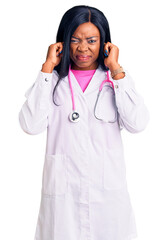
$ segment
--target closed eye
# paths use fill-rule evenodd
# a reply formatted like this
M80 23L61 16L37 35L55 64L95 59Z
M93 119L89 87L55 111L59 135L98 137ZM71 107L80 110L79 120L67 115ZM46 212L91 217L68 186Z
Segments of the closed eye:
M71 43L72 42L76 43L80 41L76 39L71 39Z
M80 41L80 39L72 38L71 41L73 43L79 43ZM91 44L96 42L96 40L92 39L89 40L88 38L88 43L90 43Z

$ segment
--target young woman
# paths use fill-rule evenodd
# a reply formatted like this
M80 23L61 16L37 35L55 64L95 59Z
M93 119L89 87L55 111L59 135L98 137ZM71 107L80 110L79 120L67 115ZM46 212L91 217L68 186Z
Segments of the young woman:
M23 105L19 114L20 125L27 134L38 134L47 129L47 140L41 192L41 202L35 236L34 240L129 240L137 236L136 225L127 187L125 166L121 136L121 129L124 128L133 134L145 129L149 119L149 114L141 96L137 93L132 79L127 70L123 69L118 62L119 48L111 42L109 26L106 18L102 12L95 8L87 6L75 6L67 11L61 20L57 35L56 43L50 45L48 51L46 60L41 69L34 84L29 88L25 95L27 99Z

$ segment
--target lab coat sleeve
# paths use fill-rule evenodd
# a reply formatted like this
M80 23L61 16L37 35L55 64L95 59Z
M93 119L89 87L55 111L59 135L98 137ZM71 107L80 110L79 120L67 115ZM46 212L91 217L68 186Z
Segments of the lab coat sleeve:
M135 88L135 86L134 82L132 78L129 74L127 70L125 70L125 77L121 79L117 80L111 79L113 81L114 87L116 104L118 111L118 116L119 124L121 129L123 128L127 129L130 133L135 133L143 131L146 127L148 123L149 119L149 113L147 108L144 103L144 101L142 97L137 91Z
M54 71L51 73L45 73L41 71L39 71L38 75L35 82L33 84L26 92L25 94L26 100L21 108L20 112L19 113L19 122L22 129L27 133L33 135L38 134L42 132L47 129L48 123L48 117L50 104L51 93L52 89L53 79L55 75Z

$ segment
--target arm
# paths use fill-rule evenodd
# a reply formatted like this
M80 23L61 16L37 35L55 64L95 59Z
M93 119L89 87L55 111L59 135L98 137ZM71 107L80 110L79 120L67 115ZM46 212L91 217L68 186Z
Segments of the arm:
M118 109L119 123L121 127L125 127L129 132L134 133L144 130L149 120L149 113L143 101L143 98L139 95L134 86L134 83L131 77L128 72L129 71L125 71L125 73L120 73L115 76L112 79L111 74L109 74L114 85L115 97L116 101L116 105ZM119 62L118 64L119 49L117 46L109 42L105 44L104 49L106 58L104 60L105 65L110 69L109 71L111 72L115 70L120 67Z
M34 134L38 134L42 132L47 128L48 124L48 117L51 98L52 94L51 89L52 91L52 80L55 74L54 73L47 73L42 71L44 70L41 70L38 75L36 80L32 86L26 91L25 96L27 100L24 103L19 113L19 122L21 127L26 133L34 135Z
M34 84L29 88L25 94L25 96L27 99L23 105L19 113L19 120L21 128L27 133L32 135L41 133L42 132L47 128L48 124L48 118L50 106L52 99L53 84L57 83L53 80L58 80L58 76L57 76L56 72L53 71L54 67L58 65L60 63L62 56L63 44L60 42L57 43L49 45L46 61L42 66L42 68L38 75L36 80Z
M149 120L149 113L144 103L143 99L136 90L132 79L127 70L125 71L125 75L123 78L116 80L112 78L110 79L113 81L115 94L116 103L117 109L118 107L119 120L120 126L126 128L129 132L134 133L140 132L140 131L144 130Z

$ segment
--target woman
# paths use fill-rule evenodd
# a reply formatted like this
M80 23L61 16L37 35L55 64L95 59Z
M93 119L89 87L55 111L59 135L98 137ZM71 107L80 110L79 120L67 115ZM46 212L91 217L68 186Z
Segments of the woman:
M107 20L102 12L95 8L86 6L77 6L68 10L64 15L60 23L57 35L56 43L50 45L48 51L45 63L43 64L35 82L25 94L27 99L23 105L19 114L20 125L27 134L38 134L47 129L47 140L41 192L41 202L35 236L34 240L129 240L137 236L136 225L127 187L125 165L123 153L123 148L120 131L123 127L132 133L140 132L145 129L149 119L149 115L142 98L135 89L133 81L128 72L122 68L118 62L119 48L111 43L109 26Z

